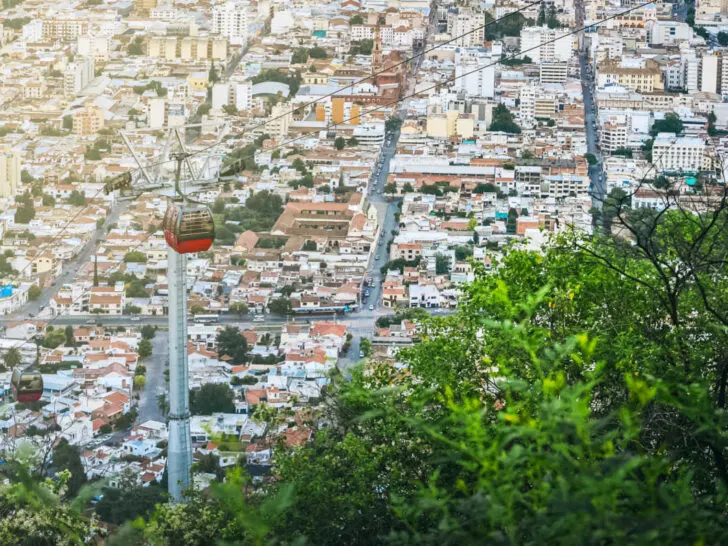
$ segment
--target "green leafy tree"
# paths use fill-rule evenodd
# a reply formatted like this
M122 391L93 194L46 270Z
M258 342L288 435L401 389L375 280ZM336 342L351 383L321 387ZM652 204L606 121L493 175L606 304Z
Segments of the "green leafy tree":
M676 113L668 112L662 120L655 120L650 130L650 135L653 137L662 132L673 133L680 135L684 129L684 125L679 116Z
M151 325L147 324L141 327L140 333L143 339L149 340L153 339L156 335L156 328Z
M292 311L292 307L290 299L285 297L282 297L271 300L268 305L268 308L271 313L284 314L290 314Z
M521 129L517 124L513 115L507 107L502 104L498 104L493 110L491 125L488 128L489 131L498 131L515 134L521 134Z
M220 357L225 356L229 356L232 364L241 364L245 362L247 357L248 345L244 336L237 327L227 326L218 333L216 340L218 353Z
M37 285L34 284L29 287L28 292L28 299L32 301L34 301L38 300L41 295L42 291L42 289Z
M371 355L372 351L372 344L370 339L366 338L362 338L360 341L360 350L364 357L368 357Z
M336 150L343 150L346 145L346 140L342 137L337 137L334 142L334 147L335 145Z
M75 347L76 343L74 335L74 329L72 325L67 325L64 330L65 342L65 346L70 347Z
M147 259L145 253L141 251L128 251L124 256L124 263L146 263Z
M436 263L436 275L445 275L449 274L451 267L450 261L450 257L444 254L438 253L435 255Z
M127 54L131 56L139 56L144 54L143 42L143 38L137 35L127 48Z
M384 186L383 190L385 194L392 195L396 194L397 189L396 184L392 183L389 183Z
M229 307L230 312L235 313L241 316L248 313L249 309L247 304L243 302L232 302Z
M291 64L303 64L307 62L309 55L309 51L304 48L298 48L294 50L291 60Z
M138 346L138 354L141 359L145 359L152 355L152 346L151 342L147 339L142 339Z
M67 483L67 496L74 497L79 492L81 487L87 480L85 471L80 456L80 452L78 447L70 444L65 438L61 438L53 450L53 462L54 468L58 471L66 470L71 473ZM62 335L64 331L60 331Z
M234 400L234 393L228 384L207 383L202 385L199 391L191 391L190 396L190 406L192 414L197 415L210 415L217 412L230 413L234 413L235 409Z
M22 361L22 357L20 352L17 347L12 347L7 350L3 356L3 363L6 368L11 370L19 366Z

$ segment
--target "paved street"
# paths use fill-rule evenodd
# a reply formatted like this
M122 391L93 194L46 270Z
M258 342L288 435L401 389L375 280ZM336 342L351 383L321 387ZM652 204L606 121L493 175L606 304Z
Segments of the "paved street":
M153 351L152 356L143 361L146 368L146 381L145 388L141 395L138 406L138 414L137 423L142 423L148 420L165 421L165 418L157 403L157 396L167 391L164 376L165 365L168 359L169 343L169 337L168 332L159 330L152 340Z
M592 206L600 210L606 196L606 179L604 175L601 154L598 148L598 138L596 126L597 116L596 94L592 71L589 66L589 54L585 43L588 39L582 31L579 36L579 60L585 116L585 125L587 145L587 151L595 156L598 161L595 165L589 165L590 187L590 194L592 198ZM585 15L583 0L578 0L575 5L576 11L576 23L579 28L585 25Z
M41 296L35 301L30 302L14 314L14 316L34 316L47 306L51 299L58 291L64 283L72 281L76 276L83 265L89 262L94 253L98 243L105 238L107 231L107 226L117 222L120 213L126 206L126 202L121 203L115 203L112 207L106 222L102 228L96 230L91 238L74 260L64 264L61 276L53 282L53 285L42 290Z

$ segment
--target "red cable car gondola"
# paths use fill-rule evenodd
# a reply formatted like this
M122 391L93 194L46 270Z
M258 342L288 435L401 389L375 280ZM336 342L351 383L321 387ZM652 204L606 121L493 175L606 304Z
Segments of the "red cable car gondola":
M22 371L15 369L12 374L11 387L14 397L17 402L27 403L39 401L42 396L43 392L43 381L42 376L39 371L30 370Z
M212 245L215 235L214 219L211 210L206 205L192 205L180 203L170 203L166 211L163 222L165 238L169 246L181 254L194 253L208 250Z

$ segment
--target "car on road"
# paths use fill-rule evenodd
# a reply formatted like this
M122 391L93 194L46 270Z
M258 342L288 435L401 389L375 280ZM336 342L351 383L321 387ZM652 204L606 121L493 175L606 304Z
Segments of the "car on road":
M87 321L86 320L86 324L90 325L94 325L97 324L97 320L95 319L91 319Z
M368 308L371 311L375 310L374 309L374 305L372 304L370 304Z
M140 317L136 316L132 316L130 320L136 322L141 320Z
M378 261L380 259L378 255L376 256L375 257L375 261Z
M264 322L265 320L264 316L262 315L255 315L253 319L253 322Z
M359 358L364 358L365 355L364 355L363 351L360 351L359 354Z

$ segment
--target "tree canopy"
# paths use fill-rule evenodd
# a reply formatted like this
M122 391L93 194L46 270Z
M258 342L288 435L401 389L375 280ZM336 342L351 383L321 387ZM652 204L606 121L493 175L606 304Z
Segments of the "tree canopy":
M241 364L246 361L248 345L245 337L238 328L231 326L227 326L219 332L216 339L219 357L228 356L232 364Z
M313 441L294 449L277 446L272 479L254 489L238 469L227 473L225 483L214 483L206 495L193 493L188 503L159 506L145 521L134 524L139 535L151 543L206 544L217 542L262 544L722 544L728 542L728 526L724 517L728 491L728 412L728 264L723 258L728 240L728 206L724 194L717 209L699 216L671 206L661 211L631 210L625 200L614 200L612 214L631 237L629 242L602 235L591 237L565 231L538 252L514 245L506 248L490 270L474 263L475 281L464 286L459 308L448 317L417 314L419 343L398 350L396 366L373 359L352 371L350 382L335 374L322 396L325 403L312 419ZM233 400L228 385L206 385L192 397L193 412L205 400L206 415Z
M199 391L191 391L190 396L190 405L191 413L195 415L210 415L217 412L234 413L235 409L234 402L234 394L231 388L226 384L220 384L209 383L202 385Z

